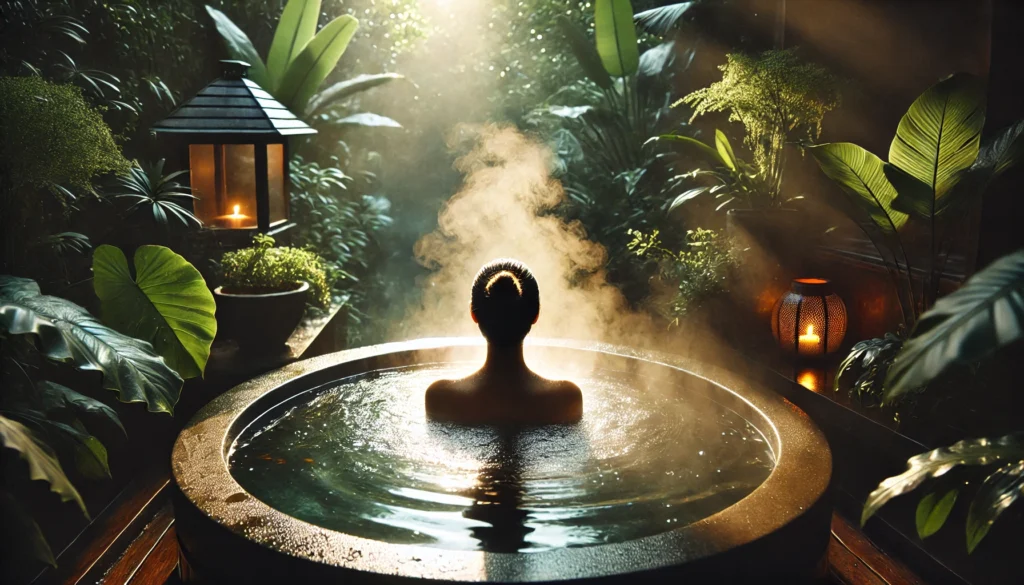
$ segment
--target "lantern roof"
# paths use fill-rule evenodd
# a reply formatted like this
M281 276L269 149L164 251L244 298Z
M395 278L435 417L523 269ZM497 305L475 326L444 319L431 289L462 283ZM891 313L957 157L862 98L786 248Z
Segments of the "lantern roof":
M253 81L245 77L249 64L244 61L221 61L223 68L222 77L209 84L190 100L182 104L166 118L153 126L153 130L160 133L193 134L240 135L267 138L317 133L309 126Z

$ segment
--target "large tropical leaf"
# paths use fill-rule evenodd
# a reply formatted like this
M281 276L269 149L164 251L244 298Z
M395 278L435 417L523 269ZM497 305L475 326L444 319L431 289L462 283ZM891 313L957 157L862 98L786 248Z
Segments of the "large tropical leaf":
M42 295L37 284L29 279L0 275L0 326L11 335L28 335L33 337L40 352L51 360L70 363L80 370L96 371L102 374L103 387L118 393L122 402L145 402L149 411L171 413L180 393L182 379L153 349L152 344L126 336L102 324L83 308L65 299Z
M891 400L911 390L924 387L953 364L976 361L1002 347L1021 338L1024 333L1024 250L1002 257L969 279L959 290L938 300L933 308L923 315L889 371L886 381L886 400Z
M310 99L337 64L352 38L358 27L358 21L352 16L344 15L335 19L322 28L305 47L292 61L282 79L275 97L293 112L305 112Z
M908 216L892 208L892 204L897 195L896 191L886 176L883 169L884 164L879 157L857 145L850 143L830 143L807 147L806 151L812 154L824 173L837 183L853 204L868 216L875 225L886 234L893 234L906 223Z
M317 93L310 100L307 107L307 114L311 116L330 106L356 94L399 79L406 79L403 75L395 73L384 73L380 74L364 74L336 83Z
M104 245L96 249L93 259L94 288L102 304L102 316L105 322L122 333L150 342L167 363L184 379L202 376L217 329L214 299L200 273L185 259L166 247L149 245L138 248L134 260L136 278L133 279L124 254L116 247Z
M734 172L737 168L737 159L730 142L724 132L719 129L716 129L715 143L716 149L725 165Z
M596 48L603 67L610 76L620 77L636 74L639 64L639 51L631 4L629 0L595 0L595 14L594 19Z
M634 21L637 27L650 34L661 36L665 36L675 27L690 8L698 2L690 1L666 5L639 13L634 16Z
M264 88L269 87L266 67L247 35L222 12L207 5L206 10L214 21L217 31L225 42L228 52L232 57L250 63L248 77Z
M969 509L966 525L968 551L972 552L988 532L995 520L1024 494L1024 460L1018 460L999 468L985 479Z
M637 75L641 78L655 78L659 77L667 70L671 70L675 59L675 41L667 41L643 53L640 57Z
M885 377L896 355L902 346L903 340L891 333L887 333L881 338L876 338L860 341L854 345L847 356L839 365L834 383L834 391L839 391L853 377L849 392L865 405L879 405L882 401Z
M935 216L937 209L949 204L942 201L960 179L960 175L973 164L978 155L984 119L985 94L981 81L975 77L967 74L956 74L934 85L918 97L901 120L889 151L889 162L925 185L927 189L912 189L900 192L894 206L902 211L929 219Z
M278 90L282 79L288 67L315 35L321 6L321 0L289 0L280 17L267 58L266 66L269 85L265 89L273 94Z
M599 87L605 90L613 88L613 81L602 64L601 58L594 45L582 30L564 15L556 17L556 22L569 44L571 50L583 70L585 75Z
M58 495L63 502L72 501L78 504L83 513L88 515L84 501L67 477L63 471L58 460L49 447L36 439L26 427L16 421L0 416L0 440L5 448L17 451L22 459L28 464L30 480L45 480L50 486L50 491Z
M908 460L908 469L902 474L884 479L868 497L862 512L861 524L864 523L892 498L912 491L928 479L938 477L960 465L987 465L1005 461L1017 461L1024 458L1024 436L1015 433L996 439L987 438L964 440L947 447L943 447L914 456Z
M100 401L84 395L58 383L43 380L36 383L35 388L39 398L39 403L46 413L67 409L73 410L78 414L100 417L109 420L120 428L122 432L126 432L116 412L109 406Z

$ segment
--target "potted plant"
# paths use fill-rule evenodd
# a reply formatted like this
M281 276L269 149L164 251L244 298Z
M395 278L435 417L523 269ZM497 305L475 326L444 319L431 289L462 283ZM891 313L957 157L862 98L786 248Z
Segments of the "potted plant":
M687 95L673 105L685 104L693 107L691 122L699 116L716 112L728 112L729 121L742 123L746 133L744 142L753 155L752 163L748 164L737 157L723 132L716 131L715 149L690 138L674 135L658 137L694 146L713 165L709 173L701 173L700 169L692 176L719 181L704 190L691 190L676 199L676 206L705 192L725 197L717 209L727 209L727 225L735 238L737 227L770 251L794 249L797 214L784 206L799 197L783 197L782 188L788 143L816 140L820 135L824 114L838 106L839 98L835 78L824 68L804 61L793 49L768 51L754 55L735 53L727 55L727 62L721 66L722 80Z
M280 350L301 320L308 299L314 305L325 308L330 304L330 287L325 265L318 255L310 251L289 247L274 247L275 239L264 234L257 234L252 247L225 253L221 260L223 284L215 289L218 323L223 337L235 340L243 351L251 353L266 353Z

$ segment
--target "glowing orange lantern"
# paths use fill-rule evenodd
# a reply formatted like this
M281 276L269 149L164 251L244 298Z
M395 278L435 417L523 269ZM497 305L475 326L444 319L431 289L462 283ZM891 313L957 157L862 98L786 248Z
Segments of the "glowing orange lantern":
M257 229L263 233L275 231L288 222L288 136L317 133L255 83L245 77L249 64L239 61L222 61L224 74L153 127L155 132L180 136L187 145L189 176L194 202L194 212L207 228L232 229Z
M809 357L826 355L838 349L845 335L847 326L847 313L844 303L832 290L830 280L815 278L801 278L792 281L791 288L775 305L772 316L772 330L776 339L784 350L802 356Z

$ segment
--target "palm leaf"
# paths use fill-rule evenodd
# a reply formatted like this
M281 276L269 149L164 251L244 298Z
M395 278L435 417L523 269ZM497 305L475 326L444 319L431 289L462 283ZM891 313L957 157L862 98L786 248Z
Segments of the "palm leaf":
M95 251L93 261L94 285L97 296L101 299L104 320L121 333L148 341L175 371L184 379L202 376L216 332L215 301L200 273L181 256L162 246L141 246L136 252L134 260L136 278L132 278L125 256L120 249L104 244Z
M998 469L985 479L969 509L966 525L968 553L972 552L988 532L995 520L1024 494L1024 459L1008 464Z
M353 16L343 15L333 20L320 30L291 63L283 77L276 98L294 112L305 112L308 102L341 58L358 27L358 22Z
M570 49L583 70L585 75L599 87L604 90L610 90L613 86L612 80L602 64L601 59L594 45L582 30L574 23L562 14L555 19L557 24L570 46Z
M889 162L927 186L927 190L915 189L900 193L894 204L901 211L929 219L935 217L937 209L948 204L942 201L960 179L960 175L973 164L978 155L981 133L984 123L984 91L980 80L968 74L956 74L933 86L916 99L901 120L889 151Z
M908 469L902 474L884 479L868 497L863 509L861 521L862 525L892 498L912 491L928 479L941 476L957 466L964 465L987 465L1007 460L1018 460L1024 458L1024 442L1021 435L1008 435L994 440L987 438L964 440L947 447L943 447L914 456L908 460Z
M37 284L29 279L0 275L0 326L11 335L26 335L32 337L40 352L50 360L70 363L80 370L96 371L102 374L103 388L118 392L121 402L145 402L149 411L171 413L180 393L182 378L155 353L151 344L124 335L102 324L83 308L65 299L42 295Z
M364 74L333 84L326 89L317 93L311 98L307 107L307 115L314 116L322 110L353 95L399 79L406 79L403 75L395 73L383 73L381 74Z
M289 0L280 16L267 57L266 65L268 80L268 86L264 88L272 94L278 91L283 77L289 66L315 35L320 12L321 0Z
M50 491L58 495L63 502L74 501L88 518L88 514L84 501L63 471L58 460L50 448L35 438L29 430L20 423L0 415L0 440L6 448L17 451L22 459L28 464L29 480L45 480L50 486Z
M923 315L889 371L886 381L886 401L891 400L911 390L924 387L951 365L975 361L989 355L997 349L1021 338L1024 333L1024 249L999 259L972 277L957 291L938 300L933 308Z
M596 0L594 18L596 48L604 68L610 76L623 77L636 74L639 64L639 52L631 5L629 0Z
M697 3L692 1L672 4L644 11L635 15L634 19L635 25L645 32L659 36L665 36L676 26L689 9Z
M248 77L264 88L269 86L266 67L247 35L222 12L207 5L206 10L213 20L218 32L226 44L229 54L234 58L248 62L250 66L248 73Z

